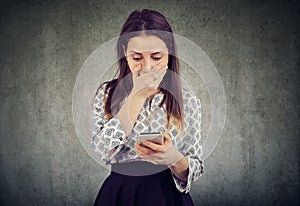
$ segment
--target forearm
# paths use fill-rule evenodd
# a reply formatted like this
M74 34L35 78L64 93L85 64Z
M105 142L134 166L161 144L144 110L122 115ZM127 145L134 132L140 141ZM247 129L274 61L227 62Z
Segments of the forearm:
M175 175L177 177L182 180L182 181L187 182L188 173L188 169L189 165L188 164L188 160L184 157L180 159L175 165L171 166L168 167L171 169L171 170Z
M138 116L143 105L145 100L141 98L139 98L133 95L135 93L131 92L125 101L117 115L120 120L121 123L124 130L125 135L127 136L129 135Z

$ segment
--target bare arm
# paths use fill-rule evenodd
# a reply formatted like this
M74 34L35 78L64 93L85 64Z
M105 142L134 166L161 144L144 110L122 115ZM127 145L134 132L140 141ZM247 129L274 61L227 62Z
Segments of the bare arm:
M188 164L188 160L184 157L178 161L174 166L169 166L169 167L174 174L180 179L185 182L187 182L188 173L188 169L189 165Z
M126 99L123 105L117 115L120 120L121 123L125 133L126 137L129 135L138 116L145 100L145 99L137 97L132 91L129 96Z
M149 96L153 95L159 91L158 86L166 72L167 67L163 69L159 68L156 68L149 72L142 75L138 75L139 70L134 71L132 75L133 75L133 83L134 85L132 90L128 97L126 98L124 103L119 111L117 115L120 120L126 136L128 136L130 133L136 120L145 101ZM158 78L153 80L153 74L156 74Z

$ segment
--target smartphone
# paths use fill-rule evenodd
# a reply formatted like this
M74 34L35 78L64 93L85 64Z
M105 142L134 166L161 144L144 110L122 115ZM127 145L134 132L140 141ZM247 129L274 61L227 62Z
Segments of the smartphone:
M162 132L150 132L146 133L140 133L140 134L137 138L137 143L141 144L143 140L147 140L157 144L161 144L160 145L164 144L164 136Z

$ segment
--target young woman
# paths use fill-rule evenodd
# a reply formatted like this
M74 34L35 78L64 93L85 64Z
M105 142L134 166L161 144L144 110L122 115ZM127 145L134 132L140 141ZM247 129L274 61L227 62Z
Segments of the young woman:
M179 66L176 54L176 45L171 27L164 16L157 11L145 9L140 11L136 10L131 13L122 28L117 45L117 52L119 60L119 73L118 78L102 83L96 93L93 110L95 125L94 135L92 141L92 145L100 158L107 164L111 165L112 171L103 184L96 198L94 205L113 206L146 206L151 205L160 206L190 206L195 205L189 193L192 183L198 179L203 173L202 148L200 144L200 134L201 106L200 101L193 93L182 88L179 76ZM141 144L136 141L140 134L144 132L159 132L163 132L164 143L160 144L145 140Z

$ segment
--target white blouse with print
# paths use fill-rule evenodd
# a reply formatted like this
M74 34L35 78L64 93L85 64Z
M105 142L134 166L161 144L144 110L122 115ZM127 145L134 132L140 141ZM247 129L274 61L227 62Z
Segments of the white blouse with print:
M187 158L189 166L187 182L183 182L172 173L173 178L177 188L181 192L189 193L192 182L196 181L203 173L204 164L201 158L202 154L202 146L200 142L201 138L201 101L192 92L182 89L184 112L184 129L182 133L179 133L174 123L171 122L171 126L169 130L166 130L166 113L165 104L161 107L158 106L163 99L163 94L159 93L154 96L150 106L150 102L147 98L134 125L132 130L127 140L120 121L116 115L112 119L107 119L104 114L104 89L106 85L104 83L98 91L95 97L92 114L94 122L93 137L91 143L92 148L102 160L107 164L134 161L141 161L145 160L138 156L134 148L135 141L140 132L155 132L160 131L165 132L171 137L174 148L175 147Z

